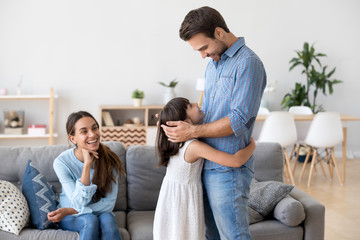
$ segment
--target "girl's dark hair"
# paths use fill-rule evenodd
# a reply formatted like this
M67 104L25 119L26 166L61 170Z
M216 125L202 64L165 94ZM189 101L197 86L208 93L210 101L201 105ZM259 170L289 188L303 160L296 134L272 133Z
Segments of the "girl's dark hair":
M159 119L157 135L156 140L156 147L157 153L160 159L159 166L167 166L169 161L170 157L176 155L181 147L183 146L184 142L179 143L175 143L168 141L168 138L165 133L161 126L162 124L165 125L167 121L184 121L187 117L186 111L190 103L188 99L179 97L171 100L166 104L162 110L159 115Z
M120 158L108 147L100 143L98 151L99 159L94 158L94 173L91 182L97 185L97 189L95 194L93 198L95 202L99 201L100 199L105 197L107 192L109 192L112 190L112 186L111 181L116 182L116 178L112 170L114 169L121 178L121 173L125 175L125 170L122 165ZM78 111L80 112L75 112L69 115L66 124L66 129L68 136L75 136L75 125L78 120L84 117L89 117L93 119L99 128L99 125L95 118L89 113L84 111Z
M196 34L201 33L205 34L208 38L214 38L214 33L217 26L223 29L227 32L230 32L227 26L225 21L219 12L216 10L207 6L205 6L200 8L190 11L185 17L181 25L179 32L180 38L185 41L187 41L192 38Z

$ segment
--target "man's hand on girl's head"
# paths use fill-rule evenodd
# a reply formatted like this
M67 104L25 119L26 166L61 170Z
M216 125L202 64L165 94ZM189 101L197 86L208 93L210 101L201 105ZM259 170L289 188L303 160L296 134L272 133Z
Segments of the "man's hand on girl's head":
M174 142L184 142L192 138L193 130L194 126L191 124L187 122L183 121L169 121L166 123L167 125L162 124L161 126L167 136L169 141Z

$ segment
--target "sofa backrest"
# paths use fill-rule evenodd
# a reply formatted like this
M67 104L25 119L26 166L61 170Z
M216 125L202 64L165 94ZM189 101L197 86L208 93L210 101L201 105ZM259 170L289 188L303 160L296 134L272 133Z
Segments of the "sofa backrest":
M114 211L126 211L127 209L127 188L126 177L122 175L119 182L118 187L118 193L116 202L114 207ZM116 141L110 141L106 142L102 142L118 155L122 163L124 168L126 169L126 149L124 145L120 142Z
M155 152L155 148L150 146L142 146L130 146L127 151L126 158L128 201L129 210L146 211L151 210L155 210L159 193L163 178L165 176L166 168L164 167L158 167L158 159ZM254 164L255 178L260 181L273 180L278 181L282 181L283 171L283 155L281 146L277 143L258 143L254 154L255 162Z
M62 152L69 147L65 145L60 145L56 146L28 147L0 147L0 178L11 182L15 185L21 190L23 179L24 173L27 165L28 159L32 161L34 165L38 170L57 191L61 191L61 187L52 165L55 158Z
M266 181L271 180L283 182L283 171L284 157L282 148L279 143L265 142L256 142L256 149L254 153L254 177L259 181Z
M28 147L0 147L0 179L11 182L21 190L25 170L28 160L31 160L40 173L44 175L47 180L54 188L57 193L61 192L61 186L53 168L53 162L57 156L70 147L66 145L56 145L54 146ZM127 207L126 194L126 178L122 177L118 187L118 197L115 205L114 210L119 210L126 211ZM118 142L105 142L103 143L111 148L120 158L125 168L126 156L126 151L122 143Z
M140 145L136 146L130 146L127 151L126 158L127 162L126 164L127 178L128 200L128 204L129 210L146 211L151 210L155 210L160 189L166 171L166 167L158 167L158 159L155 152L155 148L151 146L143 146Z
M117 211L136 210L140 211L155 210L159 192L166 169L165 167L158 167L158 159L155 152L155 148L151 146L131 146L126 150L123 144L119 142L112 141L110 142L103 142L119 156L127 173L127 177L122 176L119 184L118 195L114 210ZM0 147L0 179L10 181L21 189L24 173L28 160L31 159L36 167L54 187L58 193L61 191L61 186L53 169L53 162L60 153L69 148L67 145L58 145L56 146L28 147ZM283 154L281 146L277 143L258 143L254 155L255 160L254 164L255 174L255 178L260 181L272 180L279 181L283 181Z

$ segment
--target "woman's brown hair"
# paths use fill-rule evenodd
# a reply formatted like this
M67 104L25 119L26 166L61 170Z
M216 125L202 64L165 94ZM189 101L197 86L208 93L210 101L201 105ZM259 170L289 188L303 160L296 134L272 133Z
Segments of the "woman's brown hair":
M157 153L160 159L159 165L165 166L165 168L168 164L170 157L176 155L181 147L183 146L183 142L179 143L175 143L168 141L168 138L165 133L161 126L162 125L166 125L166 121L184 121L187 117L186 111L190 103L188 99L184 98L179 98L179 97L171 100L166 104L162 110L159 115L159 119L157 135L156 140L156 147Z
M91 182L97 185L97 189L95 194L93 198L95 202L99 201L100 199L105 197L107 192L109 192L112 190L112 186L111 181L116 182L116 177L114 174L113 169L121 178L121 174L125 174L125 170L122 165L120 158L108 147L101 143L98 150L99 159L94 158L94 173ZM99 128L99 125L95 118L89 113L84 111L78 111L80 112L75 112L69 115L66 124L66 129L68 136L75 136L75 125L78 120L84 117L89 117L93 119Z

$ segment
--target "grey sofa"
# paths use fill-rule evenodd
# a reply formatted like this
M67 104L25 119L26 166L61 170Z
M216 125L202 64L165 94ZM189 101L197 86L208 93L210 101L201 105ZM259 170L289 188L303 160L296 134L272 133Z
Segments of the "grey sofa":
M127 177L123 177L119 185L118 196L114 211L123 239L142 240L152 239L152 226L155 209L160 188L166 169L162 167L158 167L154 147L148 146L132 146L127 149L119 142L105 142L109 147L118 154L127 170ZM290 192L291 196L301 202L305 210L306 218L300 225L293 227L286 226L274 218L270 218L250 225L250 229L254 240L278 239L300 239L311 240L324 239L324 217L325 211L324 206L296 187ZM21 189L22 181L27 162L30 158L36 167L54 187L57 192L61 191L61 187L52 167L53 160L69 146L59 145L57 146L29 147L0 147L0 179L10 181ZM283 157L280 145L273 143L258 143L255 153L255 178L259 181L273 180L282 182L283 164ZM28 226L23 229L19 236L0 230L0 239L44 239L48 240L57 239L78 239L77 233L60 230L38 230Z

